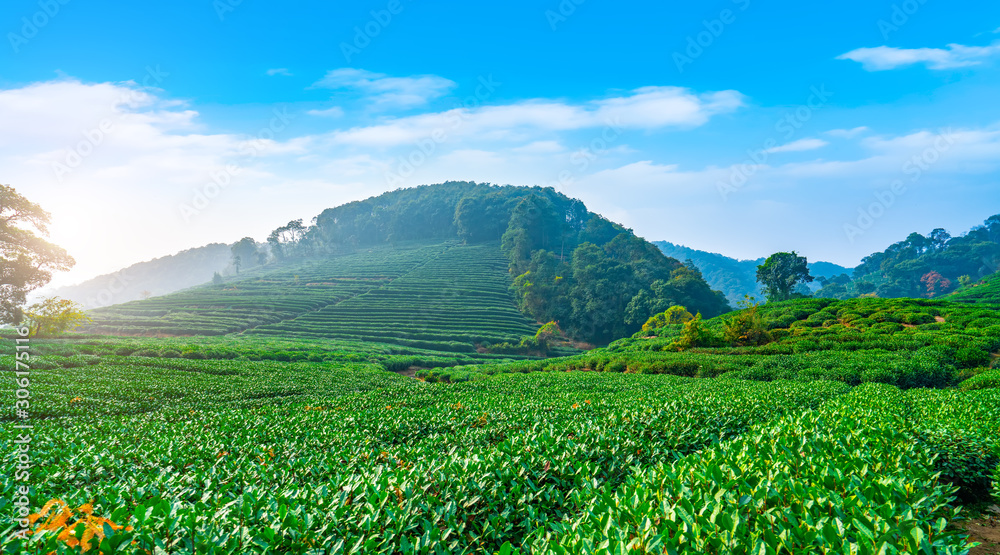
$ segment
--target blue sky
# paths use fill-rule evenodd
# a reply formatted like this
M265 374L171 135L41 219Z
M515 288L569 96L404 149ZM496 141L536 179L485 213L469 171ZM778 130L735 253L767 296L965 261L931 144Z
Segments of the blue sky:
M817 3L734 0L694 3L563 1L449 4L402 0L342 3L209 0L114 5L65 0L8 0L0 9L4 42L0 47L0 152L7 182L53 212L52 238L76 255L79 267L56 283L73 282L132 263L214 241L232 242L248 234L262 241L269 230L297 217L309 219L324 208L400 187L458 179L525 185L551 185L642 235L747 259L794 248L810 257L849 265L911 232L943 227L957 233L1000 211L998 177L1000 158L1000 3L929 0Z

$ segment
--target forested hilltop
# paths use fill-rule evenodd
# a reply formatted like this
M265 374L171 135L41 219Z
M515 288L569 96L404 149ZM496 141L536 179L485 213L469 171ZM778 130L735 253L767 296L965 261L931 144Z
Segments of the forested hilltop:
M953 236L942 228L933 229L927 236L915 232L881 252L874 253L864 258L851 277L845 274L823 281L825 286L817 292L817 296L843 299L867 295L885 298L918 297L932 298L947 294L1000 270L1000 213L986 219L984 223L959 236Z
M398 190L322 211L307 227L300 219L274 230L267 240L274 262L319 258L371 246L421 240L459 240L467 244L498 242L509 266L518 307L527 315L540 322L556 321L571 337L601 344L637 332L649 317L677 303L709 317L731 310L724 296L708 286L698 269L663 255L655 246L619 225L587 210L585 205L550 188L502 186L464 182L449 182Z

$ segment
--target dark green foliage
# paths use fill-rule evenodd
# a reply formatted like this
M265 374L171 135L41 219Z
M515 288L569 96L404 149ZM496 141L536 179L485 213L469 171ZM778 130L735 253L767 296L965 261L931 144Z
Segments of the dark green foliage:
M513 270L522 272L515 281L515 287L522 310L540 320L555 319L571 336L601 343L638 331L648 318L673 306L682 305L711 317L730 310L722 294L710 289L697 269L665 257L649 243L625 231L621 231L604 245L582 242L572 250L571 262L562 262L551 252L544 250L534 251L530 260L519 259L525 251L506 245Z
M766 259L764 263L757 267L756 280L762 286L769 301L784 301L792 298L797 286L801 283L813 282L814 278L809 274L808 262L806 258L798 255L793 251L775 253Z
M843 298L873 293L882 298L916 297L939 297L952 291L962 283L961 291L952 298L964 302L999 302L994 285L977 281L1000 270L1000 214L986 219L983 225L975 227L965 234L953 237L943 229L936 229L926 236L913 232L904 240L893 244L884 251L871 254L854 270L853 281L845 284L830 284L819 290L816 295ZM976 286L984 288L977 291Z

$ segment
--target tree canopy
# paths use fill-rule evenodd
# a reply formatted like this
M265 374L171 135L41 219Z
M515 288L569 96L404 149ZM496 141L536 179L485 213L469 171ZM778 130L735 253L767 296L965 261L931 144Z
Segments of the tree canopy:
M69 270L75 263L74 259L63 249L41 238L48 235L47 227L50 222L50 214L18 193L12 186L0 185L0 322L18 324L23 318L22 308L26 301L27 293L48 283L51 279L53 271Z
M393 191L379 196L325 210L306 227L300 219L274 230L268 240L275 259L305 258L355 250L366 246L414 240L453 239L468 243L499 242L514 279L514 291L520 310L540 322L557 322L572 338L601 343L637 332L649 317L679 303L712 317L730 309L723 295L709 288L698 269L663 255L659 249L621 226L587 210L581 201L567 197L550 187L518 187L462 182L452 182Z
M57 297L50 297L28 307L25 315L29 323L30 334L34 336L43 335L57 335L91 320L84 312L81 305L70 300Z
M769 301L781 301L793 298L796 285L811 282L815 279L810 274L806 257L800 256L794 251L775 253L766 259L764 263L757 267L756 279L765 289L765 293Z
M1000 271L1000 214L987 218L981 226L976 226L963 235L953 236L942 228L933 229L927 236L915 232L884 250L865 257L849 278L826 284L815 295L841 299L873 294L879 297L933 297L949 293L964 279L977 279Z

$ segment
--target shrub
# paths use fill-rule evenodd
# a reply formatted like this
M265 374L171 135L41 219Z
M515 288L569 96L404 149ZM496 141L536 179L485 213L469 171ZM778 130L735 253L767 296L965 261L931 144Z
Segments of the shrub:
M996 503L1000 504L1000 465L998 465L993 475L993 479L992 492L994 500Z
M665 311L651 317L642 325L642 332L650 332L656 329L665 327L672 324L684 324L695 318L685 307L676 304Z
M142 349L144 350L139 350L132 353L133 356L146 357L159 357L159 352L155 350L147 349Z
M178 358L182 355L178 350L168 349L161 352L160 356L164 358Z
M745 308L723 322L723 337L730 345L739 346L761 345L771 340L760 312L760 305L748 298L738 304Z
M988 352L975 346L970 345L961 348L957 350L955 357L956 362L959 367L968 368L987 365L990 361L990 356Z
M719 342L719 338L702 322L700 313L691 320L685 323L683 329L681 336L676 343L682 348L706 347L717 346Z
M118 356L128 356L132 355L135 351L134 349L127 347L122 347L115 350L114 354Z
M627 368L625 361L620 359L616 359L611 361L605 365L605 370L609 372L624 372Z
M197 359L201 360L209 358L205 353L197 350L186 350L180 355L186 359Z
M962 390L972 390L996 388L1000 387L1000 369L994 369L976 375L962 382L960 386Z
M941 478L960 488L959 495L966 501L980 501L989 497L989 490L996 467L1000 461L993 449L993 440L964 430L950 427L932 430L924 430L917 432L916 437L928 452L936 454L935 468L941 472Z

